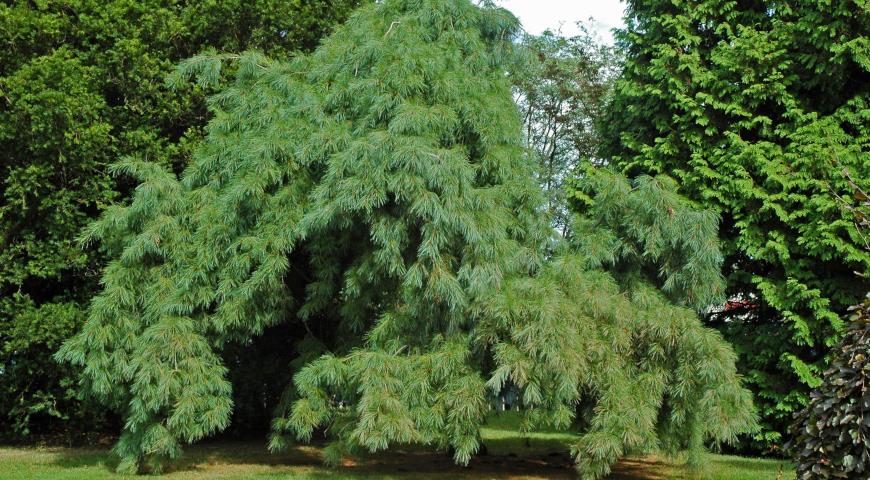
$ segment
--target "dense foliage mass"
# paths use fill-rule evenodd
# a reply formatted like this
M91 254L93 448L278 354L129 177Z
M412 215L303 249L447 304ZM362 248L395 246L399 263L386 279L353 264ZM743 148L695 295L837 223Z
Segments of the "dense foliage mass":
M86 303L95 292L104 256L96 250L82 250L75 240L82 228L110 204L124 199L130 186L112 181L106 165L128 155L167 167L182 169L192 145L201 135L207 116L202 88L175 90L164 87L164 78L177 62L210 47L235 51L254 47L277 55L312 49L329 29L360 2L354 0L293 2L275 0L202 2L174 2L159 0L76 0L61 2L3 2L0 6L0 160L0 434L24 435L62 429L99 429L100 411L85 408L72 385L74 376L51 360L51 353L83 323Z
M870 412L870 391L867 386L870 374L870 293L863 303L850 309L852 313L847 333L834 351L834 358L824 374L823 383L812 391L809 405L796 416L790 430L789 451L796 459L798 479L864 478L870 474L870 425L865 418ZM857 226L863 235L870 227L870 196L850 178L856 204L849 203L844 206L854 215ZM870 251L870 242L864 245Z
M740 357L740 367L759 399L764 428L755 438L767 447L776 446L793 413L806 403L810 387L818 386L826 355L843 329L842 315L868 291L867 280L854 277L853 271L868 272L870 257L849 210L841 205L838 196L854 204L844 170L865 187L870 175L870 48L866 1L840 0L829 3L769 0L737 3L728 0L680 1L628 1L627 27L618 36L627 59L603 124L602 154L630 175L668 173L681 184L681 192L720 215L728 302L707 317L734 345Z
M513 63L517 22L507 11L462 0L388 0L360 9L312 54L277 62L255 52L238 55L207 54L184 62L172 80L179 84L193 75L203 88L221 82L223 68L232 66L231 83L209 101L214 116L181 179L157 164L128 160L117 168L141 181L129 206L113 206L87 231L86 239L100 242L112 257L82 332L65 344L58 356L82 368L84 390L124 415L125 428L116 448L122 470L159 469L166 459L179 456L182 446L228 427L232 405L228 368L221 355L282 324L298 355L285 371L296 373L274 420L273 450L322 431L331 438L328 460L412 443L452 450L456 461L465 464L480 447L479 429L488 408L487 396L510 385L520 390L526 428L576 425L583 434L574 450L583 477L600 478L629 449L699 449L706 440L726 441L753 427L754 415L748 392L740 386L733 352L715 331L704 328L692 308L712 302L720 290L714 216L693 211L666 177L642 178L633 183L607 172L590 176L584 230L575 243L555 241L535 174L536 159L527 154L506 68ZM620 246L616 255L605 256L602 245Z
M862 305L856 308L845 336L834 352L834 358L824 375L824 383L812 391L809 404L798 416L790 431L793 437L791 446L797 461L798 479L866 478L870 472L870 426L867 421L870 411L870 312L870 296Z

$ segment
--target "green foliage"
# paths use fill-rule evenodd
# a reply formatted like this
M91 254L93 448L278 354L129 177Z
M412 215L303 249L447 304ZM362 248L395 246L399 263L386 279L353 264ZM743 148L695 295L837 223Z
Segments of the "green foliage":
M5 311L17 311L15 317L0 317L0 328L4 333L4 340L0 350L0 374L4 380L0 386L0 404L9 409L3 413L9 423L3 430L22 436L47 431L88 431L95 425L101 425L106 421L105 415L91 405L86 404L75 382L76 375L70 366L56 364L50 357L66 339L76 333L84 322L84 313L76 303L49 303L38 307L27 297L17 294L0 300L0 306ZM35 425L40 429L36 432L30 432Z
M868 272L870 257L849 210L841 205L838 195L854 205L844 170L860 183L870 178L868 117L870 113L867 4L862 0L839 0L831 3L764 1L737 4L724 0L693 2L629 1L626 29L617 36L627 55L624 70L601 126L604 137L601 155L630 175L667 173L678 181L684 195L720 215L728 299L727 307L711 312L707 319L732 341L740 356L740 368L759 398L764 428L755 438L765 448L776 447L792 415L806 403L809 388L818 385L825 358L843 328L842 314L863 296L868 282L854 279L853 271Z
M226 351L285 324L299 356L286 370L295 374L273 423L272 449L324 432L331 438L326 460L414 443L452 451L456 462L465 465L478 450L489 395L509 384L521 389L525 429L576 424L582 434L574 450L583 476L598 479L629 449L699 450L705 440L728 441L754 425L753 407L735 372L733 352L715 331L703 328L694 312L671 302L639 274L623 285L598 267L582 246L555 245L534 165L523 144L522 125L505 71L515 60L516 19L502 9L461 0L389 0L361 8L312 54L276 61L257 53L227 55L211 52L183 62L172 82L196 78L201 85L213 85L228 68L232 81L209 101L214 116L181 179L155 164L127 159L116 168L140 181L130 205L111 207L84 235L85 241L98 241L112 257L81 333L64 344L57 357L82 367L84 389L124 415L125 428L115 450L122 458L120 471L158 470L190 443L228 427L232 406ZM718 266L713 217L691 213L666 180L658 178L638 187L639 194L611 208L605 195L594 193L590 221L600 223L609 215L641 215L646 231L632 230L624 245L637 244L650 264L662 264L660 280L669 296L708 303L719 278L696 275ZM664 204L684 214L676 227L656 215L668 215ZM596 188L605 193L624 178L604 177ZM633 211L651 196L665 199L644 211ZM620 236L626 223L604 225ZM655 229L677 238L653 240ZM678 252L690 254L683 262L672 259Z
M601 116L607 94L611 90L619 57L614 47L605 44L588 31L585 25L580 24L581 34L568 38L549 31L538 36L524 35L521 44L523 53L518 66L511 71L514 88L514 95L522 116L526 146L535 156L538 162L538 178L547 196L546 208L558 229L565 235L570 225L570 213L564 193L563 184L570 174L582 161L595 158L600 137L595 129L596 120Z
M678 194L676 182L665 176L641 176L631 181L606 169L587 168L582 179L576 177L570 180L570 187L574 194L574 210L580 213L574 228L573 241L588 256L593 267L603 267L612 272L622 285L631 286L638 282L646 282L659 288L672 303L703 311L712 304L721 301L724 287L720 267L723 259L718 244L718 217L711 211L700 210Z
M790 446L798 464L797 469L798 479L865 478L870 470L870 428L865 418L870 410L870 392L866 387L870 374L870 296L863 304L856 308L845 336L835 350L834 358L825 373L822 385L812 391L809 405L798 414L790 430L792 437Z
M25 64L0 80L6 106L0 112L0 146L6 154L0 168L0 299L0 342L4 367L0 373L0 382L5 387L17 389L0 398L0 433L26 435L33 429L43 430L70 416L83 418L91 414L80 409L68 389L74 378L61 374L70 372L68 368L59 369L49 356L62 339L56 336L73 334L85 313L79 303L95 285L96 256L82 251L74 242L79 228L116 196L106 175L99 173L101 160L114 151L110 134L112 128L104 117L108 109L103 98L89 87L95 69L85 66L64 48ZM22 334L34 321L40 325L27 345L20 344ZM43 415L21 415L22 409ZM64 313L56 316L51 314L55 309ZM32 382L40 387L27 388Z
M736 434L752 428L754 416L749 392L743 390L735 373L733 352L715 331L705 329L692 311L671 305L652 288L637 287L629 292L621 290L607 273L587 270L584 257L572 253L553 260L537 277L509 282L504 291L490 302L492 320L482 323L479 331L491 340L496 366L488 385L496 391L508 380L522 389L528 429L546 425L564 427L574 420L577 402L591 403L584 419L589 424L573 449L582 478L602 478L617 459L633 450L654 451L662 448L674 452L688 448L695 459L705 440L733 441Z
M569 334L554 325L573 317L573 324L580 323L579 348L563 346L561 350L587 356L578 366L591 383L583 388L598 399L590 429L575 449L582 472L608 473L606 458L615 458L634 448L675 451L689 449L689 463L698 466L703 442L708 440L733 442L738 434L755 429L754 409L749 393L742 388L735 370L735 355L717 332L703 327L696 314L686 306L700 309L721 298L722 280L719 271L721 259L716 238L717 218L708 211L698 211L676 193L675 183L667 177L640 177L632 183L606 170L590 168L583 180L574 184L585 200L569 239L571 249L583 255L573 261L586 263L561 272L584 272L595 281L576 279L555 281L563 291L557 294L531 293L530 298L563 298L564 306L556 312L547 307L530 309L529 315L553 315L545 330L558 339ZM607 275L591 269L605 268Z
M63 2L4 2L0 7L0 145L4 157L0 165L0 299L0 344L6 365L17 365L0 370L0 385L21 386L20 395L4 396L0 405L0 433L25 433L53 428L52 418L99 416L75 403L66 388L71 379L49 359L47 352L37 353L33 344L54 348L58 334L68 335L84 315L86 302L97 289L98 273L105 260L101 251L81 249L75 239L82 228L112 203L126 198L130 185L112 181L106 165L125 155L181 170L186 162L190 144L200 137L207 117L202 88L174 91L164 86L164 78L178 61L209 47L223 50L258 49L281 55L312 49L333 24L344 19L359 2L352 0L306 2L260 1L185 2L113 0L105 2L75 0ZM35 338L27 351L17 349L21 327L37 321L46 339ZM48 416L30 417L17 414L21 409L46 411ZM22 386L32 382L40 388L32 390Z

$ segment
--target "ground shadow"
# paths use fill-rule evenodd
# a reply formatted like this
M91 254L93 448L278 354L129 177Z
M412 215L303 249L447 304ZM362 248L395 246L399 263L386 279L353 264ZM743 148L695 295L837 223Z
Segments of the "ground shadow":
M341 466L334 468L324 468L321 444L296 446L283 453L271 454L263 442L243 442L223 441L205 442L186 448L183 457L168 464L164 473L181 472L203 472L216 465L263 466L295 468L306 468L305 478L333 478L337 476L348 478L384 478L421 477L509 479L523 477L566 479L578 478L565 445L537 440L528 443L493 440L487 440L487 449L498 453L475 456L467 467L457 466L447 453L420 448L401 449L345 460ZM74 449L56 449L53 464L65 468L97 467L113 472L119 463L117 459L108 449L78 448ZM665 464L653 460L629 458L617 465L609 478L615 480L664 480L666 477L649 474ZM292 472L283 472L284 477ZM549 451L545 446L553 446Z
M109 471L115 471L119 462L118 458L107 448L89 447L71 448L53 447L45 450L54 455L54 459L51 463L54 465L65 468L73 468L96 467L102 466Z
M479 455L473 458L468 467L456 466L448 454L423 448L412 447L347 459L340 466L323 473L328 476L334 473L346 477L370 477L374 476L399 477L411 474L418 476L470 477L483 476L487 478L506 478L528 476L537 476L547 478L577 478L572 466L570 457L562 446L562 452L543 453L539 450L535 453L520 452L501 455ZM297 446L282 454L271 454L262 446L222 443L211 445L199 445L183 460L171 468L176 469L196 469L198 465L215 462L224 463L323 468L322 445ZM310 472L305 475L317 477L318 472Z

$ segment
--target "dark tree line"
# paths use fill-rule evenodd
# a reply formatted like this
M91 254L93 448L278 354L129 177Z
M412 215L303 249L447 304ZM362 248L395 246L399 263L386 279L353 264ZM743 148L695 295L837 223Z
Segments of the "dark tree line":
M77 239L83 228L112 204L126 202L134 184L112 176L108 165L129 156L180 171L188 164L191 148L200 140L208 116L203 88L168 89L164 80L178 62L208 48L232 51L255 49L282 56L310 50L360 3L355 0L288 2L276 0L201 2L72 0L44 2L13 1L0 4L0 262L0 434L14 436L99 428L104 418L101 410L83 403L73 370L50 359L53 352L80 327L106 261L105 250L82 248Z

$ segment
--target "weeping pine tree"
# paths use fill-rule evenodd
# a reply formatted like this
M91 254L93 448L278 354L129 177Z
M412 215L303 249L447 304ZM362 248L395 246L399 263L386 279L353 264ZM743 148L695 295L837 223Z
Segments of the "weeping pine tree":
M480 447L479 430L488 409L487 395L510 384L521 390L525 429L576 425L583 434L573 450L584 478L600 478L629 449L700 450L706 440L726 441L754 426L753 406L734 369L734 354L717 333L702 327L694 310L717 295L721 280L707 271L722 262L715 241L715 218L696 213L679 198L666 177L632 183L606 172L589 176L582 232L569 242L555 240L543 212L543 196L534 176L534 160L524 151L520 122L508 75L519 23L505 10L464 0L388 0L360 9L312 54L278 62L253 52L240 55L205 54L184 62L171 81L216 84L225 65L232 64L231 85L211 99L213 119L183 178L135 160L122 161L116 169L141 180L131 204L112 208L85 233L85 241L99 241L112 257L82 332L65 344L57 357L83 367L83 389L124 415L125 429L115 448L124 471L156 470L181 453L181 447L227 427L232 409L231 388L220 354L227 346L248 343L270 326L286 323L300 325L293 379L275 416L270 447L275 451L324 431L331 439L326 460L413 443L453 451L456 463L467 464ZM619 243L619 257L601 257L602 242Z

